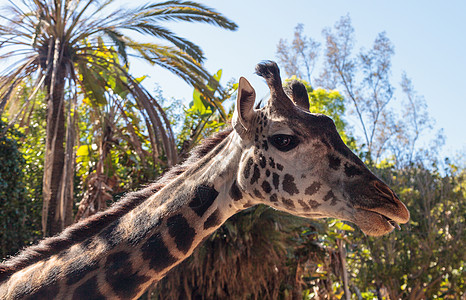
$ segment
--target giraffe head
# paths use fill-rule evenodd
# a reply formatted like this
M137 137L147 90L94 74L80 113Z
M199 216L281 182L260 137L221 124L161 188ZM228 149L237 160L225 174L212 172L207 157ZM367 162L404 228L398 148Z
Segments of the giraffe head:
M316 218L332 217L353 222L369 235L379 236L390 232L401 223L406 223L409 219L409 211L388 186L374 175L364 164L344 143L338 133L333 121L326 115L309 113L309 101L306 89L302 83L294 81L284 91L281 81L278 66L273 62L266 62L256 66L256 73L265 78L270 90L270 98L265 106L259 109L254 107L255 91L248 81L242 77L239 82L237 103L233 123L235 130L242 140L243 150L237 180L237 188L250 199L250 203L264 203L280 210L303 217Z

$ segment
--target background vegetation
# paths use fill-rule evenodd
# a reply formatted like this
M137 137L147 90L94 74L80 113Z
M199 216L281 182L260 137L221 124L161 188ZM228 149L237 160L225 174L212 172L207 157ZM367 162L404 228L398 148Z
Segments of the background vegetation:
M411 221L400 230L380 238L367 237L355 226L336 220L317 221L297 218L262 206L252 207L234 216L201 245L190 258L170 272L165 279L146 293L145 298L166 299L374 299L461 299L466 291L465 251L466 183L466 167L440 159L441 131L433 142L422 138L433 127L433 120L428 116L425 103L406 74L399 74L402 98L395 98L391 69L394 47L385 33L380 33L368 50L355 51L354 31L349 16L344 16L334 27L324 29L324 44L306 36L302 25L298 25L290 42L285 39L278 41L277 58L285 74L305 82L309 94L311 111L331 115L344 141L369 165L371 169L394 189L411 211ZM68 194L59 201L69 209L66 222L73 222L104 209L123 194L155 179L173 164L184 159L189 151L203 138L225 127L232 113L231 99L236 88L234 79L225 87L220 86L221 70L212 75L203 69L201 48L160 28L138 25L142 33L167 39L174 45L170 49L154 44L139 44L119 33L115 28L102 27L101 34L91 39L92 18L74 18L55 2L25 2L45 15L29 19L30 31L12 30L20 22L12 17L10 27L2 26L0 30L9 34L1 43L2 59L16 53L6 48L10 40L39 34L35 44L27 49L37 61L31 60L22 67L15 65L3 71L0 83L2 118L0 125L0 235L2 256L12 255L47 232L43 217L43 179L47 157L48 121L53 92L48 77L53 77L44 61L56 66L46 45L58 45L51 34L53 25L66 33L76 54L67 60L69 76L59 99L63 104L63 147L68 156L61 168L67 174ZM194 86L192 102L185 106L177 100L163 98L161 90L149 91L144 88L144 78L131 77L126 51L131 48L151 63L164 64ZM155 23L175 19L213 23L227 29L235 29L236 25L212 10L193 3L172 1L158 6L146 6L137 11L117 12L121 22L129 22L132 14ZM73 29L51 17L51 11L76 25L80 20L91 23L76 37ZM163 51L171 51L167 62ZM196 8L204 11L196 17ZM84 16L88 7L81 7ZM16 46L25 43L19 39Z

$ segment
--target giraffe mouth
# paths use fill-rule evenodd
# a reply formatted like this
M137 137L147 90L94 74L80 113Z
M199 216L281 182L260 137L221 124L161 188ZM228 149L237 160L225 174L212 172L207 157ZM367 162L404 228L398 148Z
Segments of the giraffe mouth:
M405 223L408 221L409 217L391 212L391 213L381 209L372 209L357 207L356 212L353 216L354 220L352 221L366 234L372 236L379 236L387 234L391 232L395 229L401 230L399 223Z
M401 230L400 224L395 221L389 218L384 215L381 215L390 225L398 230Z

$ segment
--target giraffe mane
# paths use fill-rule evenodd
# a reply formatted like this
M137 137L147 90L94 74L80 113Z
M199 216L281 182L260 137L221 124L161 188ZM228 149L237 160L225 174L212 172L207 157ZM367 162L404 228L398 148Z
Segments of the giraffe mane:
M83 241L99 232L107 226L133 209L187 170L196 162L207 154L227 137L232 131L231 127L203 141L202 143L191 151L189 156L184 163L174 166L157 180L143 189L138 191L128 193L108 209L91 216L81 221L66 228L58 235L41 240L38 244L25 248L17 255L5 261L0 264L0 282L6 280L9 276L18 271L37 262L48 258L64 250L73 245Z

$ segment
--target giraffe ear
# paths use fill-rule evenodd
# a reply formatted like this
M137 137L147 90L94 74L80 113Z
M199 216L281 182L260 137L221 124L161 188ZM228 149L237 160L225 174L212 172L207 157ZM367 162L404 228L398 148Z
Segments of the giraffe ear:
M307 90L304 84L297 80L293 80L285 87L285 91L289 98L293 101L295 105L301 108L306 111L309 111L310 109L309 99Z
M256 97L254 88L251 85L244 77L240 77L239 81L236 106L235 115L233 119L234 124L239 124L247 131L250 129L253 118L255 114L254 107L255 99Z

